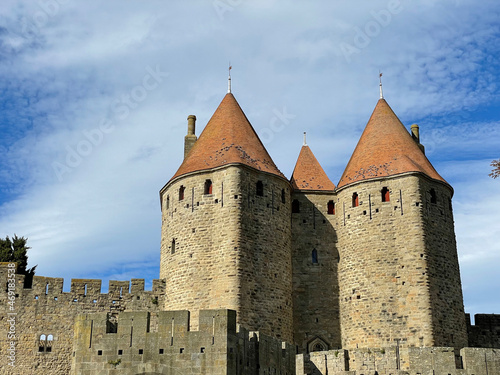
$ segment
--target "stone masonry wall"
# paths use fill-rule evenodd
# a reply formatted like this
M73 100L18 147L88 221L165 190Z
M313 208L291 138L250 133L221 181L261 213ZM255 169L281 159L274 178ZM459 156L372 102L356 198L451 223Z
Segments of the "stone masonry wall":
M347 349L391 346L399 339L402 345L417 346L432 346L433 340L430 310L431 306L425 249L419 177L407 175L402 177L367 181L347 187L338 192L338 232L340 257L339 272L341 322L343 348ZM385 187L390 191L389 201L383 203L381 190ZM358 207L353 207L353 193L358 195Z
M296 199L299 203L299 213L292 213L292 238L293 284L294 328L294 338L300 353L316 350L326 350L341 347L338 279L337 269L339 260L337 246L336 224L338 212L328 214L328 201L337 202L336 195L332 192L317 192L295 191L292 196L292 201Z
M70 292L63 292L63 279L35 276L31 289L23 289L24 275L16 275L16 297L13 304L14 310L9 310L6 289L0 287L0 366L2 374L23 375L40 374L69 375L73 351L74 318L80 313L101 312L113 315L122 311L148 309L155 315L163 303L164 285L161 280L153 280L153 291L144 291L144 279L132 279L131 283L127 281L110 281L108 294L101 294L101 280L85 279L72 279ZM15 367L9 366L7 353L11 341L15 342ZM14 317L15 340L6 340L11 323L8 321ZM0 279L3 286L7 277L6 264L1 264L0 269ZM42 351L40 351L40 335L53 339L42 342ZM10 317L8 313L16 313Z
M488 348L495 348L500 349L500 314L475 314L474 317L475 324L471 326L470 315L466 313L466 320L467 324L469 347Z
M193 315L191 322L196 329L197 313L200 309L235 309L238 313L238 322L248 329L255 330L292 342L291 260L290 249L290 187L288 181L274 175L259 172L251 168L237 165L224 167L206 172L196 173L181 177L170 183L161 191L162 209L163 214L160 277L166 279L166 293L165 310L190 310ZM212 181L212 194L204 194L206 180ZM256 193L256 183L262 181L262 196ZM179 200L179 188L185 187L184 199ZM282 204L282 191L286 202ZM171 250L175 239L175 251Z
M388 375L431 375L500 375L500 350L492 349L464 348L457 352L454 348L446 347L413 348L391 347L389 348L372 348L345 350L333 350L325 352L315 352L308 355L298 355L296 362L297 367L296 374L301 375Z
M256 332L249 332L243 329L237 330L235 310L202 310L199 314L198 331L189 331L189 311L164 311L159 313L157 328L149 327L150 314L146 312L130 313L123 313L118 316L116 333L108 332L107 314L90 314L82 315L77 318L75 338L74 375L105 375L112 374L131 375L147 373L162 374L209 374L213 375L274 374L292 375L295 371L295 351L293 347L280 341Z

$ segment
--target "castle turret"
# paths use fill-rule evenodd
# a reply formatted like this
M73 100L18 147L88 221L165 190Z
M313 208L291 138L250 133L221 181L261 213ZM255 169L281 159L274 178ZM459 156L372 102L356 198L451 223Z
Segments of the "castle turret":
M335 186L328 177L304 139L304 144L301 149L291 180L293 188L292 203L292 248L293 270L294 337L300 352L307 352L340 348L340 332L337 269L338 263L335 205L336 199Z
M338 200L337 204L339 249L340 253L339 272L340 306L343 348L392 346L397 344L411 346L445 346L462 347L467 344L465 319L451 203L453 191L450 185L439 175L384 99L380 98L337 187Z
M195 314L201 309L232 309L237 311L240 324L250 330L256 330L292 342L292 294L290 200L291 188L287 179L277 168L232 94L228 92L176 173L160 191L163 217L160 274L166 281L166 310L188 309Z

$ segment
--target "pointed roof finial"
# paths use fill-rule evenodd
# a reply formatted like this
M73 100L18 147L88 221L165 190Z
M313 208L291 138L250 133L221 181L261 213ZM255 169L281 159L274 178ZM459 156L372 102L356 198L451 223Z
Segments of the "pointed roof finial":
M381 78L382 76L382 71L381 73L379 69L379 78L380 84L379 82L380 94L380 99L381 99L385 98L383 97L382 82Z
M304 132L303 135L303 146L307 146L306 139L306 132Z
M229 61L229 66L228 71L229 75L228 76L228 93L231 93L231 78L230 71L232 68L232 67Z

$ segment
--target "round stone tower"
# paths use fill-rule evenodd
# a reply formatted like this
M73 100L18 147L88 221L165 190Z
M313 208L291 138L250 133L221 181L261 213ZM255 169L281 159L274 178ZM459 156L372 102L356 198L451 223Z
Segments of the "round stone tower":
M380 99L337 186L339 268L339 291L342 343L344 348L403 346L450 346L459 348L467 345L467 337L459 268L455 239L451 200L453 193L451 186L437 173L424 154L417 137L411 136L384 99Z
M277 168L232 94L228 93L224 98L198 139L194 139L194 116L189 118L189 142L186 141L185 158L180 168L160 192L162 211L162 231L160 277L166 279L166 298L165 309L172 310L186 309L191 311L191 325L196 327L198 311L202 309L235 309L238 314L238 323L250 330L256 330L292 342L292 282L290 205L291 185Z

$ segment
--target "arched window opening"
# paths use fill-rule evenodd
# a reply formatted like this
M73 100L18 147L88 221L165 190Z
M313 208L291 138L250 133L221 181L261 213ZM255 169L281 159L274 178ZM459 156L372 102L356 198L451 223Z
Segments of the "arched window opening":
M316 337L316 338L309 342L307 346L308 353L309 352L321 351L325 351L329 350L329 345L323 340L319 337Z
M259 180L256 185L256 195L259 196L263 196L264 194L264 189L263 182Z
M286 203L285 189L282 189L281 192L281 199L282 203Z
M321 343L316 343L313 348L312 351L325 351L326 349L324 347Z
M42 334L39 339L39 347L38 351L41 352L45 352L46 335Z
M167 195L166 202L166 208L168 211L170 204L170 200L169 195Z
M353 193L352 200L352 207L358 207L359 205L359 197L357 193L355 193L357 192Z
M39 336L38 352L43 353L48 353L52 351L53 335L51 334L47 335L43 334Z
M430 199L431 203L436 204L437 202L437 197L436 193L434 189L431 189L430 192L430 197L431 197Z
M300 202L296 199L292 201L292 213L299 213L300 211Z
M182 184L179 189L179 201L182 201L184 198L185 187Z
M389 202L390 200L390 192L388 188L387 187L383 187L381 191L381 196L382 202Z
M171 254L174 254L175 253L176 243L175 239L172 239L171 248Z
M330 200L327 205L327 213L330 215L334 215L335 213L335 202L334 204L333 200Z
M212 181L209 179L208 178L205 182L204 187L204 193L205 195L209 195L212 194Z
M312 252L312 263L314 264L318 264L318 254L316 249L313 249Z
M46 352L51 352L52 350L53 335L49 334L47 337L47 339L45 349Z

